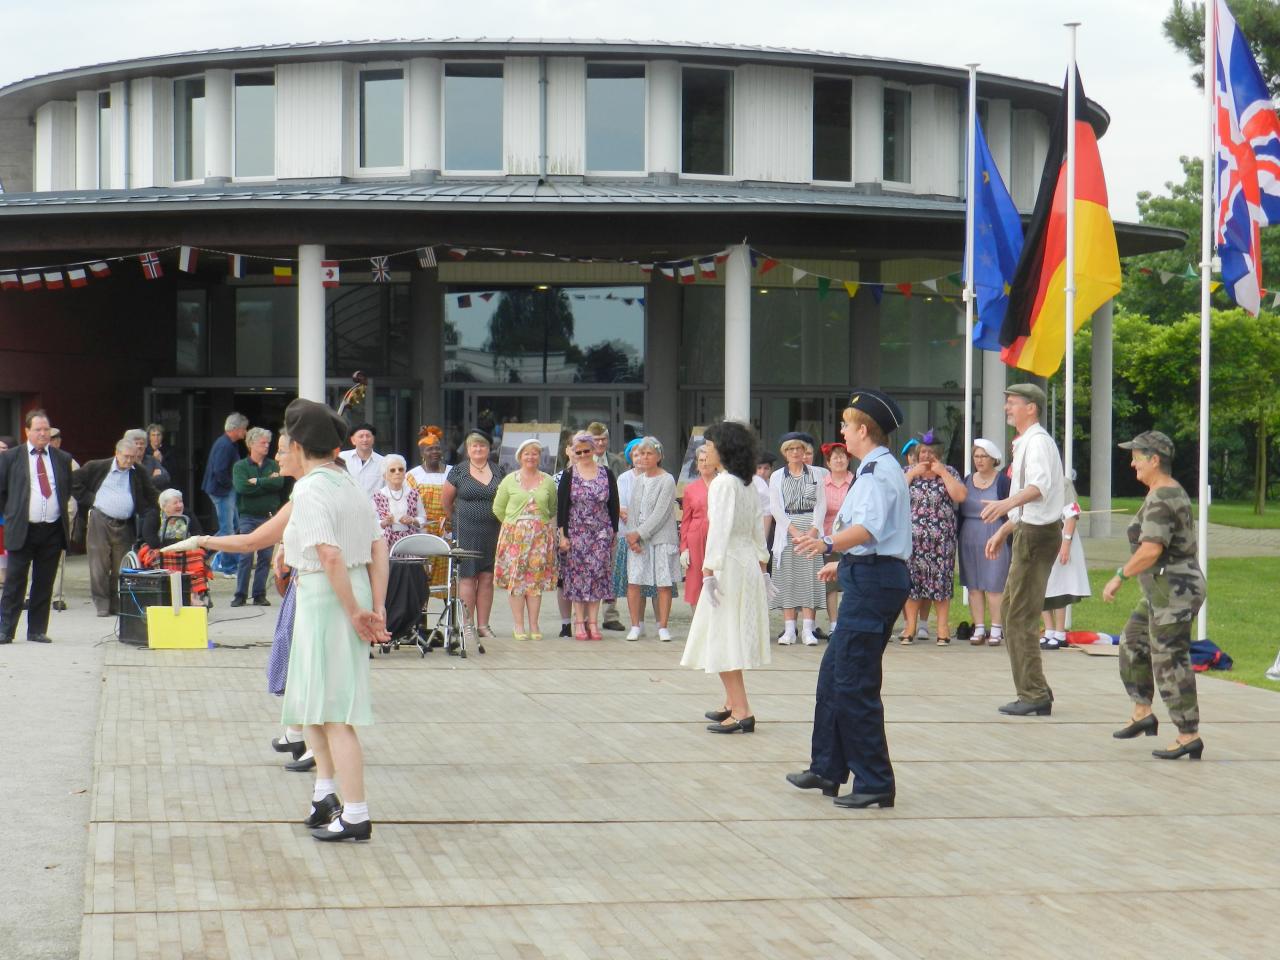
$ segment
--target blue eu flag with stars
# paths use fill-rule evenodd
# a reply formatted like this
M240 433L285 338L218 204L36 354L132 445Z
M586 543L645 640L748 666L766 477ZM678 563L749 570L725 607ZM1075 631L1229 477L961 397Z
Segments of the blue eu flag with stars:
M1023 244L1023 232L1021 220L990 153L980 122L975 119L976 139L974 181L970 189L974 212L974 284L977 297L974 345L978 349L1000 351L999 335L1009 301L1008 296Z

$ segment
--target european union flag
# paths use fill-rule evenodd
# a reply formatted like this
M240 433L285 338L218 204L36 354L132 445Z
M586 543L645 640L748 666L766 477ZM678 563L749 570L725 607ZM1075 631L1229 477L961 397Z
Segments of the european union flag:
M974 172L975 182L969 187L974 214L974 284L977 297L977 318L974 328L974 346L982 350L1001 351L999 335L1008 305L1009 286L1014 276L1023 244L1023 232L1021 220L990 153L980 122L975 119L976 141Z

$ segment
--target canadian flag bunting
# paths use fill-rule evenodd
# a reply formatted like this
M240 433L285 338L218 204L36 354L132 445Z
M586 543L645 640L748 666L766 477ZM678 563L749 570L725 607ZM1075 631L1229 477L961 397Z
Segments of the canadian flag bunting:
M0 273L0 290L11 290L20 288L20 284L17 272Z
M23 291L28 291L40 289L42 285L39 273L25 273L21 275L21 287Z
M322 260L320 264L320 271L322 282L322 286L328 288L334 288L340 285L339 277L340 273L339 261L335 260Z
M63 275L61 271L52 271L43 274L43 278L46 289L53 290L62 289L64 285Z
M180 247L179 261L178 265L180 271L188 273L194 273L196 268L198 253L197 249L189 246L184 245Z
M142 266L144 275L147 280L155 280L163 276L163 271L157 253L153 252L148 252L141 254L138 258Z
M89 264L89 269L92 275L99 280L110 276L110 269L107 262L94 262Z
M88 283L88 278L86 270L82 267L69 269L67 273L67 277L71 287L74 288L85 287Z

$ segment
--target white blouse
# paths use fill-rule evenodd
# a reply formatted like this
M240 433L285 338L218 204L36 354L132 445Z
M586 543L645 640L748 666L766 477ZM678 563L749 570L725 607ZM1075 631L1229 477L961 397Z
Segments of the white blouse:
M371 562L371 545L383 536L372 504L362 486L347 472L327 467L318 467L296 482L292 496L293 510L283 538L286 563L302 572L314 572L323 569L316 547L326 543L339 549L347 566L365 565Z

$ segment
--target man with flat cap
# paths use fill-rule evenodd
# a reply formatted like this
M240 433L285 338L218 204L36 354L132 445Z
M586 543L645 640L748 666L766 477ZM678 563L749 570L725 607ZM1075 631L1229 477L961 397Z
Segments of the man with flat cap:
M1039 626L1047 582L1062 544L1063 466L1056 444L1039 421L1045 406L1045 391L1030 382L1010 385L1005 391L1005 416L1017 433L1013 443L1010 495L1004 499L988 502L980 512L983 523L1007 518L985 546L988 558L995 559L1007 538L1012 535L1012 554L1004 601L1005 637L1018 699L998 708L1001 713L1013 716L1050 716L1054 697L1043 673L1039 643Z
M855 392L843 413L841 434L850 453L861 461L855 479L838 513L831 536L822 537L819 529L795 548L798 553L835 555L839 560L827 563L819 574L824 581L838 578L843 592L838 617L819 669L809 769L787 775L787 780L800 789L819 789L844 808L893 807L897 791L886 739L881 691L883 654L898 615L910 590L907 563L911 553L910 497L904 475L888 447L888 435L903 424L903 411L891 397L875 389ZM853 775L853 792L839 798L838 787Z

